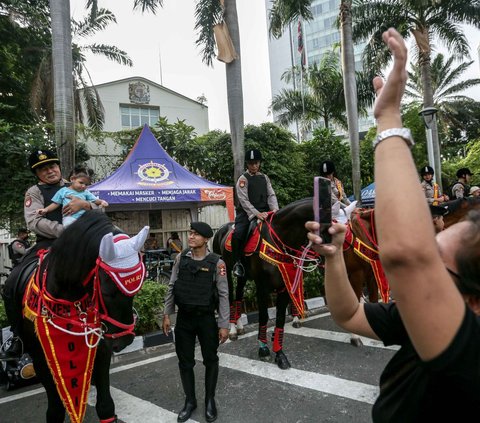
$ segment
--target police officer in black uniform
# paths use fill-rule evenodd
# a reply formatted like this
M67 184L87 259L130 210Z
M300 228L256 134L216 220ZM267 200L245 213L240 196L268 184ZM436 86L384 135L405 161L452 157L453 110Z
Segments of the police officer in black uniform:
M241 261L242 253L245 241L250 224L253 219L258 219L262 220L266 218L269 211L277 211L279 207L275 192L267 175L260 172L260 168L262 159L262 155L260 151L255 148L246 152L245 159L247 167L247 171L240 176L236 184L236 193L238 201L238 206L236 211L235 228L232 238L232 257L234 264L233 272L235 276L240 277L245 276L245 271Z
M227 340L228 334L229 311L228 288L225 263L215 254L208 251L207 246L208 241L213 235L212 227L203 222L192 222L188 238L188 248L176 257L165 301L163 324L163 331L167 335L171 329L170 315L175 312L175 304L179 308L175 328L175 341L176 351L179 361L180 376L185 394L185 404L178 416L178 422L184 422L188 420L197 406L195 391L195 382L194 371L195 361L194 354L196 337L198 337L205 367L205 415L207 422L213 422L217 417L217 411L214 398L219 369L217 350L219 343L223 343ZM215 317L216 308L218 312L218 322Z
M21 300L15 292L19 276L24 268L36 260L36 254L38 250L50 247L53 242L63 231L62 214L72 214L82 209L96 208L92 203L74 197L70 203L62 209L58 209L44 216L37 214L35 210L48 206L56 192L66 184L61 175L59 159L56 154L47 149L36 148L29 156L29 166L32 172L38 179L38 183L29 188L25 194L24 213L27 228L37 235L36 243L25 256L20 265L16 266L6 280L2 296L4 301L7 317L10 323L13 336L10 346L6 351L0 353L0 360L17 360L22 354L22 344L19 336L20 330L21 317L18 307Z

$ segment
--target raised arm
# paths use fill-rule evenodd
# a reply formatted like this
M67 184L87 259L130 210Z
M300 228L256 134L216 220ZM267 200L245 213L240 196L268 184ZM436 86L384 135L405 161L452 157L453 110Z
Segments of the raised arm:
M418 182L416 170L409 147L405 139L399 136L389 136L378 144L375 150L375 172L376 194L375 208L380 257L397 303L400 314L418 354L424 359L431 359L443 351L453 338L460 325L465 312L465 304L457 289L449 276L443 263L435 240L431 218L424 195ZM378 133L394 128L402 128L400 105L407 78L406 66L407 58L407 49L403 39L396 30L390 29L383 34L383 39L394 56L394 66L385 84L379 77L374 79L374 85L377 95L374 111Z

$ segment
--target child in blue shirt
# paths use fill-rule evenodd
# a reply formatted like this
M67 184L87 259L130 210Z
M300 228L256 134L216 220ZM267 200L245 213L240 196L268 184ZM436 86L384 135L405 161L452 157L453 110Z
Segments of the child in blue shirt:
M37 214L44 215L56 209L61 206L63 207L70 202L73 196L93 203L101 207L106 207L109 205L106 201L99 199L86 189L91 182L90 177L84 170L75 172L70 178L71 183L69 187L64 187L57 192L52 199L52 203L46 207L37 210ZM81 210L71 215L67 216L63 216L63 226L66 227L78 219L86 210Z

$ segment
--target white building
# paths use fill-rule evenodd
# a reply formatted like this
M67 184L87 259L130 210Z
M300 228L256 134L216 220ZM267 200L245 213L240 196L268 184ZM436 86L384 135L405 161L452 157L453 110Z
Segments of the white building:
M194 127L197 135L201 135L209 131L208 112L207 106L147 79L142 77L132 77L97 85L95 85L105 110L105 121L103 129L106 132L114 132L139 127L147 124L153 127L160 117L166 117L169 123L174 123L181 119L187 124ZM104 177L112 171L112 167L117 161L114 156L122 156L121 148L110 139L100 142L89 139L87 143L87 148L91 158L89 164L94 170L98 177Z

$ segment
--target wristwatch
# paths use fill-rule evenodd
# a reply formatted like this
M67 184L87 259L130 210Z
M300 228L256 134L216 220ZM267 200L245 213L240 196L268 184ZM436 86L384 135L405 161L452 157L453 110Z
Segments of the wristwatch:
M407 128L390 128L379 133L375 139L373 143L373 148L375 149L379 143L383 141L388 138L396 136L402 138L410 148L415 144L410 130Z

